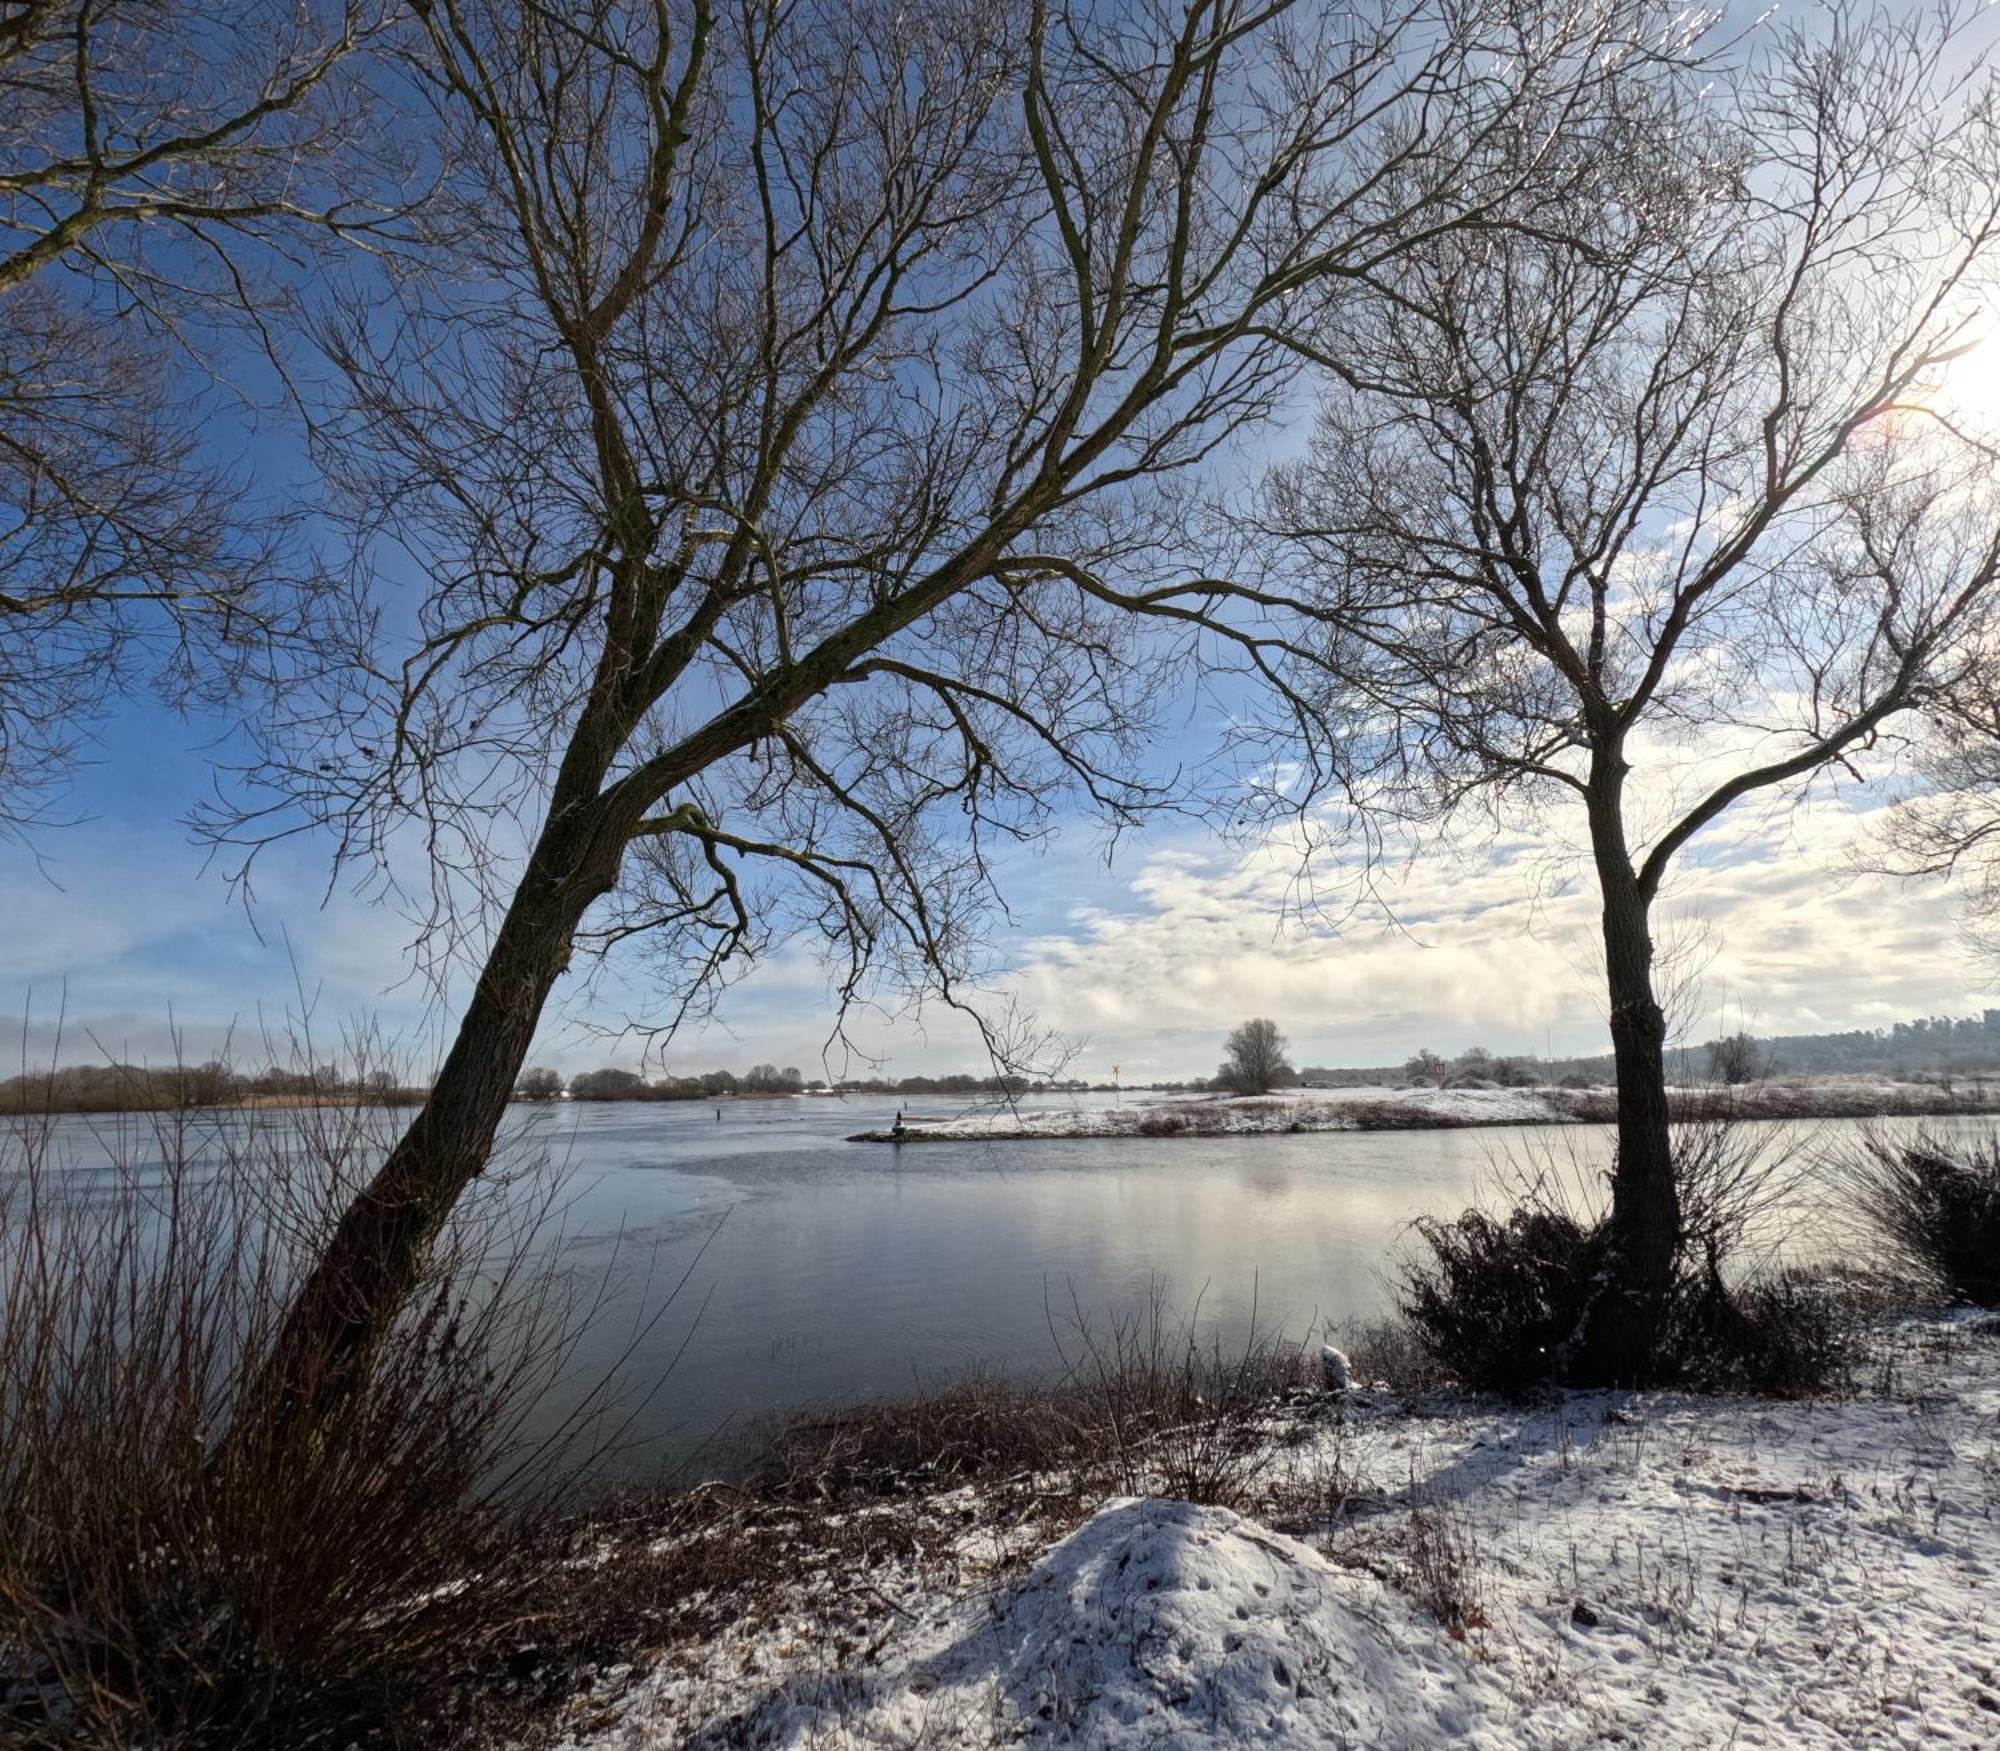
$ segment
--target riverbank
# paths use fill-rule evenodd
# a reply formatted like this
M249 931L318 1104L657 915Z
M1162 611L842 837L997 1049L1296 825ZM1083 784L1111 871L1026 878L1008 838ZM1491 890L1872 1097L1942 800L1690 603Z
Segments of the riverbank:
M632 1645L569 1710L560 1742L574 1751L643 1751L686 1744L847 1748L1044 1742L1096 1746L1560 1746L1607 1740L1661 1746L1991 1745L2000 1731L2000 1683L1990 1638L2000 1547L2000 1320L1910 1316L1878 1328L1849 1398L1798 1402L1594 1392L1529 1409L1436 1394L1297 1392L1270 1407L1230 1456L1206 1505L1163 1495L1186 1455L1171 1431L1154 1441L1157 1463L1115 1494L1080 1497L1072 1479L995 1459L991 1474L965 1484L917 1468L858 1489L827 1478L822 1497L711 1496L705 1522L682 1522L673 1546L683 1570L648 1645Z
M1616 1093L1608 1088L1435 1088L1428 1087L1295 1090L1254 1097L1182 1096L1115 1107L1028 1112L1005 1107L955 1115L910 1113L902 1131L876 1127L849 1135L848 1141L906 1143L1133 1137L1155 1139L1540 1125L1607 1124L1616 1120ZM1669 1090L1675 1116L1682 1121L1725 1118L1811 1120L1985 1115L2000 1112L2000 1079L1967 1083L1902 1082L1880 1076L1779 1078L1735 1087L1685 1087Z

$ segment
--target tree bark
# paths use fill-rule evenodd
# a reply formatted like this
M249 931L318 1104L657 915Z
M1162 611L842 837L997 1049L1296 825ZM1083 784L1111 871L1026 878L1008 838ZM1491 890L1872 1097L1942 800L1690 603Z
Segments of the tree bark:
M1617 1131L1611 1209L1605 1233L1599 1280L1569 1359L1568 1377L1578 1384L1620 1385L1644 1382L1655 1358L1673 1279L1680 1226L1664 1062L1665 1016L1654 991L1650 904L1627 847L1622 817L1623 756L1614 749L1593 760L1588 812L1602 901L1602 921L1617 1096Z
M233 1416L229 1447L279 1453L323 1423L366 1376L368 1366L423 1272L430 1250L459 1196L486 1166L549 994L569 961L574 936L587 910L615 882L627 835L594 800L575 809L552 811L495 937L454 1041L424 1103L366 1188L349 1205L320 1257L291 1302L251 1395Z

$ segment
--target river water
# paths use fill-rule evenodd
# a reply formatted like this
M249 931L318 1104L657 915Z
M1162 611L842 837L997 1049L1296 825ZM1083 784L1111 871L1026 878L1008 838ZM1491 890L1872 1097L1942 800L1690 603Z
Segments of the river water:
M1232 1342L1251 1326L1301 1336L1317 1322L1370 1316L1385 1308L1387 1265L1414 1217L1461 1210L1507 1161L1556 1158L1572 1183L1588 1185L1607 1161L1609 1136L1599 1128L1513 1128L1195 1138L849 1144L846 1134L887 1124L900 1104L916 1115L952 1116L952 1102L806 1098L710 1104L569 1104L518 1118L516 1147L550 1155L565 1178L560 1243L565 1264L601 1301L576 1357L571 1389L617 1364L630 1418L615 1470L631 1477L728 1469L776 1414L933 1386L973 1367L1031 1376L1058 1368L1078 1311L1096 1324L1145 1307L1158 1290ZM104 1126L61 1121L72 1157L102 1154ZM1853 1128L1832 1123L1812 1130L1821 1146ZM125 1127L125 1152L143 1128Z

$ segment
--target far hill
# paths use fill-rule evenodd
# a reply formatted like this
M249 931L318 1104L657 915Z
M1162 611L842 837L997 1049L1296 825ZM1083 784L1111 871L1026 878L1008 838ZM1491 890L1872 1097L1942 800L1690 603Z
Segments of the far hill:
M1900 1078L1922 1075L1979 1075L2000 1072L2000 1009L1985 1009L1981 1015L1920 1017L1882 1029L1858 1029L1818 1034L1754 1035L1761 1069L1767 1074L1877 1074ZM1558 1082L1567 1077L1608 1082L1613 1074L1609 1052L1600 1055L1544 1058L1524 1054L1503 1061L1532 1071L1537 1081ZM1361 1067L1301 1066L1300 1081L1334 1086L1394 1085L1409 1079L1409 1062ZM1710 1076L1712 1041L1669 1050L1668 1074L1681 1081L1703 1080Z

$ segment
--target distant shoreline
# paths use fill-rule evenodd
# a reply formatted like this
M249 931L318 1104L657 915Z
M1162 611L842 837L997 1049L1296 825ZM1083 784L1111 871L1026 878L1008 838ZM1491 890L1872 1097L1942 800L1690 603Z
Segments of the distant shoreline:
M154 1097L138 1090L127 1097L0 1099L0 1118L109 1117L161 1114L193 1114L365 1107L410 1108L422 1105L429 1091L418 1088L400 1088L386 1091L313 1093L254 1094L213 1101L181 1099L164 1092Z
M1611 1124L1616 1120L1616 1093L1611 1089L1494 1088L1438 1089L1427 1088L1288 1091L1253 1097L1186 1097L1106 1109L1027 1112L1006 1109L949 1119L907 1121L900 1134L887 1127L856 1132L846 1140L867 1143L1196 1138L1336 1132L1463 1129L1511 1126ZM1968 1088L1870 1078L1796 1078L1723 1088L1679 1088L1669 1091L1675 1121L1958 1117L2000 1114L2000 1077Z

